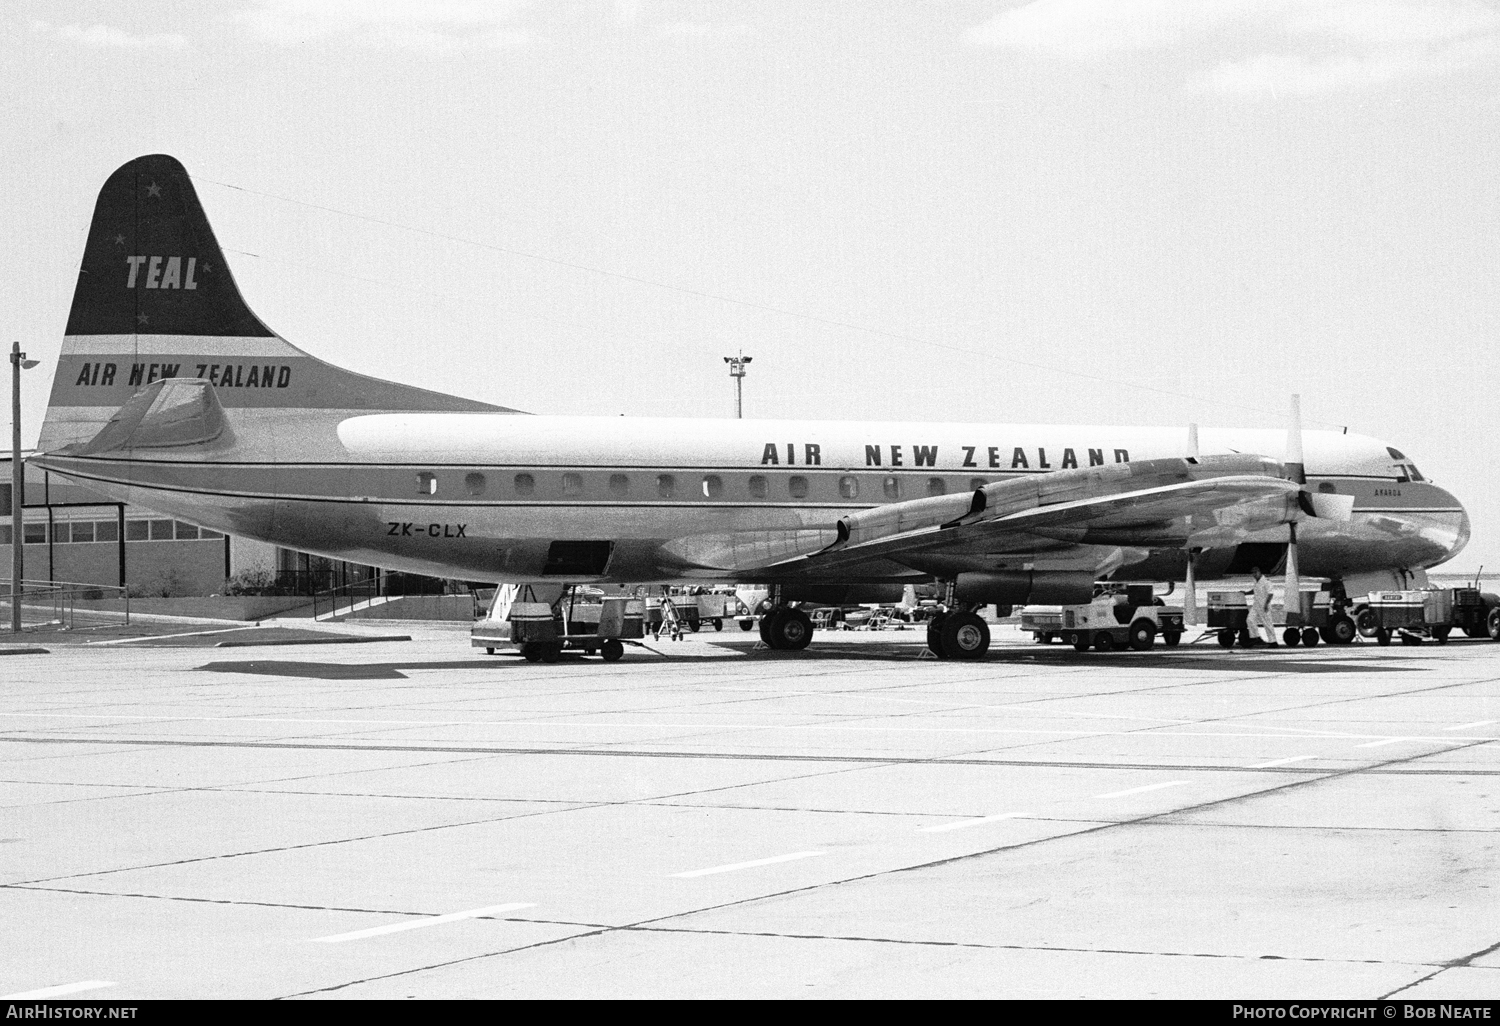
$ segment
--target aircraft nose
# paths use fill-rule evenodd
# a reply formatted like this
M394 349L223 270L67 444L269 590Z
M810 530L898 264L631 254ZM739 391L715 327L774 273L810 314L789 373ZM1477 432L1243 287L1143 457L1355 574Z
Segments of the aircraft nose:
M1444 489L1434 486L1437 500L1436 505L1453 510L1456 517L1456 529L1452 538L1448 543L1448 550L1446 558L1451 558L1459 553L1467 544L1470 538L1471 526L1468 513L1456 497Z

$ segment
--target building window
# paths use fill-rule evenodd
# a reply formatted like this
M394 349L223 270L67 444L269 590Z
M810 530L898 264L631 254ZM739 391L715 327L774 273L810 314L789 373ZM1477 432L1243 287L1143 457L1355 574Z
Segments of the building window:
M562 492L565 497L576 497L583 494L583 479L580 474L569 472L562 475Z
M10 524L0 525L0 546L8 546L12 544L12 528Z
M150 525L150 540L154 541L163 540L172 540L174 536L173 529L173 520L151 520Z
M856 499L858 496L858 480L853 476L842 476L839 480L839 493L842 498L847 499Z
M179 540L195 540L199 538L199 529L194 525L178 521L175 521L175 537Z
M808 494L808 479L800 475L794 475L788 478L788 491L791 498L798 499L806 498Z
M522 496L530 496L534 494L535 486L535 480L532 474L526 473L517 473L514 478L514 488L517 495Z
M484 475L476 472L467 474L464 479L464 483L466 491L471 497L477 497L484 494L486 487L486 479Z
M204 540L218 540L224 538L223 533L207 529L200 529L200 538Z
M421 472L417 474L418 490L418 494L423 495L435 495L437 491L437 480L436 475L430 472Z
M946 485L944 479L937 477L931 477L927 479L927 492L928 496L938 496L946 494Z
M704 497L711 499L717 499L721 497L723 492L723 481L719 475L710 474L703 477L701 486Z
M888 476L883 479L882 483L883 495L888 500L896 500L900 498L901 491L899 478L892 476Z
M747 491L751 498L760 499L765 499L768 495L768 482L766 477L762 475L751 475L747 481Z
M618 498L626 497L629 493L630 484L628 475L621 473L615 473L610 475L608 483L608 488L611 495Z
M99 542L117 542L119 538L118 531L118 523L113 520L95 522L95 540Z
M75 543L90 542L95 541L94 523L90 521L80 521L70 524L70 540Z
M144 541L149 540L149 522L141 519L131 519L126 522L126 541Z
M659 474L656 479L658 497L670 499L674 496L675 488L675 479L673 475L669 474Z
M23 536L24 544L45 544L47 540L47 525L43 523L25 523L23 527Z

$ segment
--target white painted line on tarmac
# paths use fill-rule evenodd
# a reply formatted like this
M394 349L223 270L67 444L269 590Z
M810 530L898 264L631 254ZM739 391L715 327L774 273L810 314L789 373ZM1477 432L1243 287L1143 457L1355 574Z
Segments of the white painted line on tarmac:
M1499 721L1491 719L1492 720L1484 720L1443 728L1446 731L1455 731L1475 729L1497 723Z
M1187 784L1189 781L1171 781L1092 796L1089 800L1110 799L1155 791Z
M1374 748L1410 740L1415 740L1407 737L1391 737L1369 742L1355 746L1357 748Z
M921 828L921 832L936 833L951 831L1012 819L1026 817L1032 814L1025 812L1010 812L983 817L962 820L936 825Z
M777 856L764 859L725 865L704 869L671 874L673 878L686 879L736 871L819 856L826 853L819 851L806 851Z
M1260 769L1269 768L1314 759L1320 757L1315 755L1303 755L1299 756L1294 756L1251 765L1245 768L1252 769Z
M533 903L510 903L441 915L424 917L388 925L312 939L315 943L338 943L438 925L451 922L496 915L527 908L535 907Z
M96 981L83 981L64 985L5 995L0 995L0 1000L38 1000L64 996L91 990L115 986L118 985L111 981Z

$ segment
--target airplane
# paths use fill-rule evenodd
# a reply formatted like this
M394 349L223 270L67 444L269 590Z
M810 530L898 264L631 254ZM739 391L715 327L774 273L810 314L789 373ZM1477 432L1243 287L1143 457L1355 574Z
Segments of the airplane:
M244 302L185 168L169 155L131 159L108 178L98 197L34 463L100 493L208 528L339 559L434 576L531 585L736 583L767 588L772 604L759 629L771 649L801 650L813 635L803 603L898 602L909 585L937 583L948 611L928 624L928 644L939 658L979 659L990 646L983 605L1088 602L1097 580L1204 581L1263 570L1325 579L1341 610L1368 590L1425 581L1425 570L1455 556L1469 540L1469 517L1455 496L1425 479L1403 452L1371 436L1327 431L1204 429L1089 425L611 418L537 415L350 372L306 354L269 329ZM1354 624L1340 612L1324 638L1352 641Z

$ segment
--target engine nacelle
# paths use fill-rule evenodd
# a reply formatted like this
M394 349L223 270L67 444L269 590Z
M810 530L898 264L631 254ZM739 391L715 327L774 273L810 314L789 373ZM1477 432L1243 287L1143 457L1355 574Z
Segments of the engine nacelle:
M1065 605L1089 603L1093 596L1094 573L1085 571L995 571L961 573L956 578L954 596L956 601L966 603L993 603L1001 605L1047 604Z

